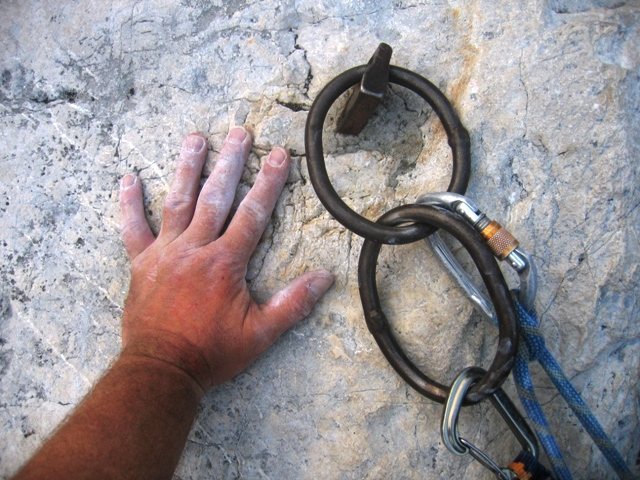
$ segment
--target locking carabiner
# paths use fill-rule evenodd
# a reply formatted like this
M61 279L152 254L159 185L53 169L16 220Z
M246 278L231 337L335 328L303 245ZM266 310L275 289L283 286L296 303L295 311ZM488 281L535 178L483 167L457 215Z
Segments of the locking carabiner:
M537 439L523 417L502 389L496 390L489 398L494 406L516 438L523 449L515 460L510 463L508 467L502 467L485 452L458 433L458 417L465 397L470 387L484 375L484 370L478 367L470 367L462 370L451 386L444 410L441 425L441 431L443 442L448 449L453 453L460 456L468 454L494 473L499 480L529 479L544 479L550 477L549 472L537 461L539 450Z
M496 257L501 260L506 260L513 270L518 274L519 284L518 300L528 311L533 309L537 288L537 276L535 264L531 256L519 246L517 239L497 222L492 220L469 199L465 196L450 192L429 193L418 198L417 203L441 207L456 213L477 231L478 231ZM476 286L438 234L434 233L427 240L441 261L477 308L490 320L496 325L495 314L491 302Z

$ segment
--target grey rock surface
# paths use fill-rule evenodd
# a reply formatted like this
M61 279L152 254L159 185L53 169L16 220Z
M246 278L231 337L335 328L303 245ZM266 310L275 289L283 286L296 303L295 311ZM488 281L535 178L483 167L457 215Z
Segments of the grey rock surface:
M468 195L515 233L538 262L540 287L536 304L548 344L635 471L640 442L640 311L639 224L640 214L640 7L635 0L435 1L203 1L116 0L109 2L6 0L0 5L0 250L0 424L0 478L12 474L81 399L119 351L119 319L128 284L128 263L119 239L118 179L136 169L144 182L149 218L156 229L182 135L195 129L208 133L215 154L230 124L248 124L255 132L255 146L237 198L247 193L264 154L275 144L287 144L296 160L287 187L247 274L253 291L262 300L305 270L322 266L337 272L337 284L308 319L289 332L247 372L206 396L175 476L180 479L225 478L373 479L494 478L474 461L449 454L438 436L442 407L416 394L390 368L365 327L357 289L357 262L362 241L328 216L311 187L304 157L303 130L308 108L320 89L342 70L366 62L380 40L394 46L393 63L425 75L448 95L471 134L473 169ZM358 139L336 135L332 116L324 134L328 168L338 191L352 207L371 219L426 192L445 190L450 172L450 152L442 126L427 106L402 89L393 86L378 113ZM386 312L416 363L445 383L465 365L490 363L497 332L475 312L423 243L382 249L378 280ZM533 368L544 406L576 478L614 478L613 472L545 377ZM515 452L515 441L486 401L464 412L461 431L504 461ZM505 388L514 395L511 378Z

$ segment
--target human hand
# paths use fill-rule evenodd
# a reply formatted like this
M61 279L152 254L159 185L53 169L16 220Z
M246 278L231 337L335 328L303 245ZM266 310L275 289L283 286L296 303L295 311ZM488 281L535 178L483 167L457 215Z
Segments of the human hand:
M262 166L254 185L241 203L226 230L222 233L252 142L249 134L241 127L235 127L228 133L213 171L199 193L199 183L207 152L207 142L200 134L191 134L185 138L171 189L165 201L160 232L155 239L145 217L140 180L133 174L126 175L121 182L120 202L122 217L122 238L131 262L132 277L122 323L123 355L139 355L153 358L180 368L193 378L204 390L230 379L243 370L276 340L280 334L307 315L333 282L333 274L323 270L306 273L292 282L263 305L253 302L245 280L248 262L260 239L287 178L291 160L286 151L279 147L274 148Z

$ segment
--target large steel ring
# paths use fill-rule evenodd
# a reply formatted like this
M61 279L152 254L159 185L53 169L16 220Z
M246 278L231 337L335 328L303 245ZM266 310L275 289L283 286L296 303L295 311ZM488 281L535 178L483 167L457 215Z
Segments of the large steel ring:
M407 223L443 229L455 237L468 251L480 274L492 301L497 315L499 332L497 349L493 361L487 371L469 391L466 397L466 404L474 404L493 394L507 378L514 363L518 340L518 332L516 324L516 314L508 287L492 253L475 230L455 214L437 207L424 205L404 205L393 209L381 216L378 223L393 226ZM449 392L449 388L427 376L407 357L394 336L380 303L376 280L376 270L381 244L370 240L365 240L360 255L358 270L359 291L368 328L388 361L402 378L421 394L440 403L445 403Z
M324 124L328 111L337 98L354 85L359 83L368 65L362 65L343 72L326 85L316 98L312 105L308 115L305 131L305 147L310 178L317 195L327 210L343 225L357 234L367 239L387 244L405 244L426 237L433 230L421 225L394 226L373 222L356 213L339 197L331 183L327 172L324 158L322 137ZM423 77L411 71L395 66L389 66L389 82L408 88L423 98L434 110L444 126L452 152L453 162L452 175L448 191L464 194L468 183L470 172L470 142L468 133L460 121L451 104L438 88Z

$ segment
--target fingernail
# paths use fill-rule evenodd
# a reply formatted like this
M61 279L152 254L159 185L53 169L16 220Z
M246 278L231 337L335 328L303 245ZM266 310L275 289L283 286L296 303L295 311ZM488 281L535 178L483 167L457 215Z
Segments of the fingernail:
M226 140L230 143L236 145L242 144L247 136L247 131L242 127L233 127L229 132Z
M311 294L316 298L318 298L324 294L334 282L335 278L334 274L328 271L324 270L318 270L315 274L309 283L308 288Z
M284 163L287 157L286 151L283 148L277 147L270 152L267 162L272 166L277 168L281 167Z
M134 174L128 174L123 177L122 177L120 182L122 191L123 190L125 190L135 185L137 181L137 176Z
M201 152L204 147L206 143L205 139L201 136L196 134L189 134L185 139L183 143L183 149L192 153L197 153Z

